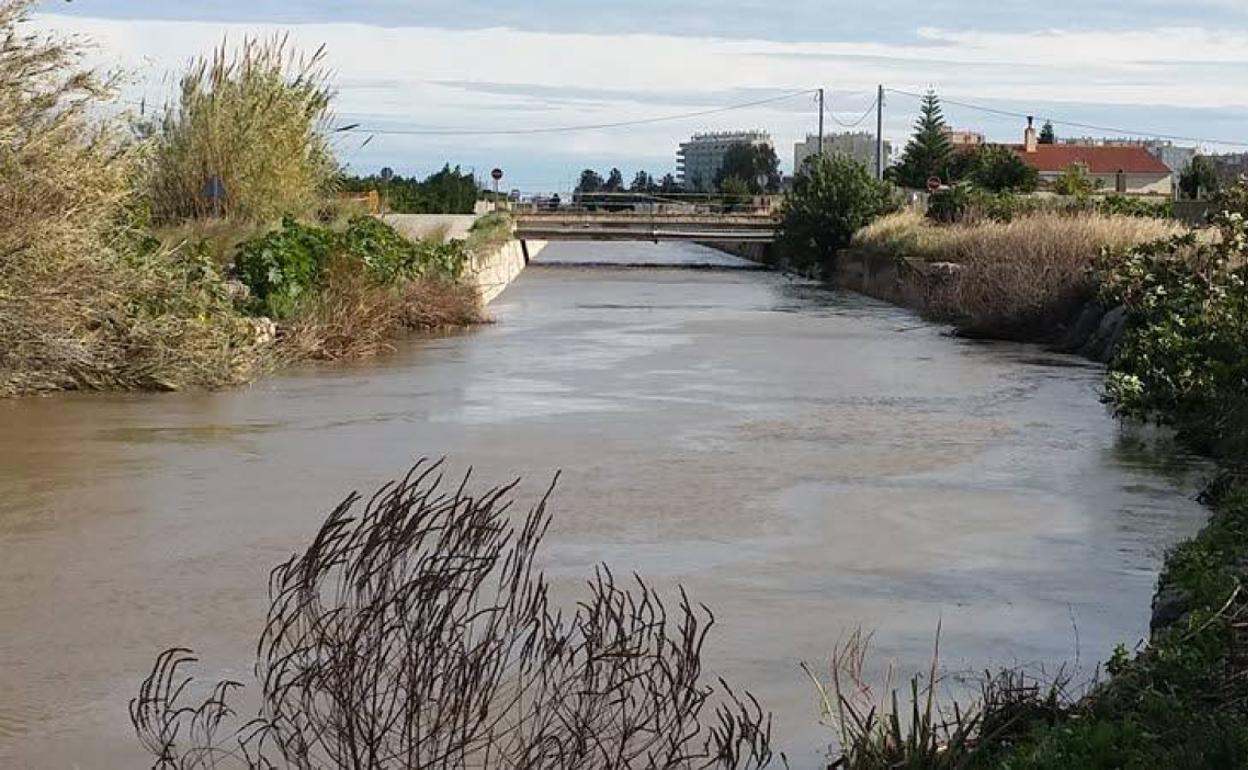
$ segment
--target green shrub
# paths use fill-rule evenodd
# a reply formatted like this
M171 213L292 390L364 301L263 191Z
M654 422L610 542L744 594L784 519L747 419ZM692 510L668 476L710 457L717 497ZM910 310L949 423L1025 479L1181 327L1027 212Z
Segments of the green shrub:
M990 145L976 151L969 178L982 188L995 192L1016 192L1025 193L1034 191L1039 186L1039 173L1029 166L1015 151L1007 147L998 145Z
M454 280L460 276L468 256L464 242L435 243L426 241L411 242L379 219L365 216L351 219L343 232L286 218L279 229L246 241L239 246L234 262L234 272L249 288L254 299L253 310L278 319L287 319L297 312L305 299L318 289L325 266L336 256L362 265L367 276L379 286L393 286L419 278Z
M1102 180L1091 175L1087 165L1081 162L1076 162L1067 167L1056 180L1052 183L1053 191L1060 195L1085 198L1097 191L1103 184Z
M1130 322L1117 360L1113 363L1107 382L1107 398L1121 415L1155 420L1177 427L1182 436L1204 451L1239 457L1248 456L1248 337L1248 228L1239 213L1223 213L1214 218L1222 236L1214 243L1190 234L1144 245L1121 255L1106 254L1101 260L1103 290L1108 302L1126 306Z
M234 263L235 273L249 288L258 310L276 319L286 319L294 312L300 299L309 292L315 289L322 269L341 245L339 235L328 229L300 223L288 217L284 219L279 229L249 240L240 245Z
M1114 194L1107 196L1096 203L1098 212L1108 215L1118 215L1148 218L1174 218L1174 203L1169 200L1152 200L1144 198Z
M976 190L969 184L959 184L933 192L929 197L926 215L931 220L944 224L950 224L964 222L975 205L979 196Z
M787 262L796 268L830 270L834 264L837 251L849 245L854 234L880 216L896 211L899 207L894 188L888 183L877 181L864 165L844 155L835 154L813 158L795 179L793 191L787 197L782 210L779 243Z

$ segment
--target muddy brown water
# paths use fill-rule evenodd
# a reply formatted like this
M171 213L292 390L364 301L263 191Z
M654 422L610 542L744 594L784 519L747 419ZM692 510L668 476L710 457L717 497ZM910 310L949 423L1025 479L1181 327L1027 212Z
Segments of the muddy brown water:
M1099 368L1027 346L962 342L904 310L764 272L568 266L567 262L732 262L695 246L555 245L492 307L499 323L467 333L404 341L393 355L364 365L293 370L243 390L213 394L78 395L0 402L0 768L128 768L142 766L125 705L160 648L193 646L202 657L201 676L247 678L263 612L267 571L309 540L328 509L351 489L368 489L404 470L416 457L446 455L456 470L472 466L481 485L524 475L519 499L534 502L557 469L563 469L545 561L567 594L600 562L642 574L667 591L681 583L718 616L708 644L708 667L754 692L775 713L777 739L797 767L815 766L832 733L818 724L816 699L798 664L823 660L834 643L859 625L876 631L876 662L906 672L924 669L938 623L943 623L944 667L954 675L998 664L1095 666L1119 641L1132 645L1146 634L1149 599L1164 550L1200 527L1205 513L1191 498L1203 468L1171 447L1124 432L1098 402Z

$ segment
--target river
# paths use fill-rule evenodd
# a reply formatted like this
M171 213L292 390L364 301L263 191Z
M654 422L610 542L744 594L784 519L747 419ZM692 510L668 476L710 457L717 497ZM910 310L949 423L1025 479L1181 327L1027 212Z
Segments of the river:
M158 650L177 644L198 650L202 676L246 678L263 616L267 571L307 542L328 510L352 489L369 490L423 456L441 456L485 485L523 475L520 502L532 503L561 468L545 561L562 587L573 587L603 561L619 573L639 572L667 592L680 583L717 613L706 656L709 669L754 692L775 714L777 739L798 768L813 767L832 734L819 725L815 696L798 663L824 661L833 644L858 626L875 631L876 659L906 672L925 668L939 622L945 669L972 673L994 664L1079 665L1086 673L1120 641L1131 645L1146 635L1150 596L1165 549L1198 529L1206 514L1191 498L1202 466L1172 448L1122 431L1098 402L1099 368L1028 346L960 341L902 309L766 272L568 265L573 262L733 262L693 245L554 244L491 308L498 322L473 331L404 341L392 355L363 365L290 370L246 389L212 394L68 395L0 402L0 766L20 768L129 768L142 766L125 707Z

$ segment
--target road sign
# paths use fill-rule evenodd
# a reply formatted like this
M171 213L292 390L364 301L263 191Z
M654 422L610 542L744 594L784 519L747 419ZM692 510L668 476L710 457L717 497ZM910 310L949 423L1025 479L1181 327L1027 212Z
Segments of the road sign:
M501 181L504 175L503 169L496 168L491 171L491 176L496 182Z
M934 176L927 179L927 188L930 192L934 192L938 190L943 186L942 181L939 177Z

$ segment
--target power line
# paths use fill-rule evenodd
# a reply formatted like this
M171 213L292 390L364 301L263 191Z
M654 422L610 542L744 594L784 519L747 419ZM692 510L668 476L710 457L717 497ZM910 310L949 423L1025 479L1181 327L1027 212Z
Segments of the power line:
M1065 120L1042 115L1040 119L1059 125L1114 134L1209 144L1242 147L1248 147L1248 142L1234 141L1146 132L1134 130L1101 126ZM1002 116L1018 118L1027 118L1032 116L1024 113L988 107L941 97L942 103ZM915 98L922 99L924 95L898 89L886 88L886 91Z
M859 127L875 111L877 104L877 100L873 100L869 107L864 111L860 117L853 121L848 123L839 119L833 109L829 109L828 113L832 120L842 127L851 129Z
M815 93L817 89L806 89L769 98L700 111L626 121L571 126L486 130L440 128L436 129L373 129L354 124L333 129L337 133L367 133L379 135L446 136L490 136L546 134L604 130L684 120L765 105Z

